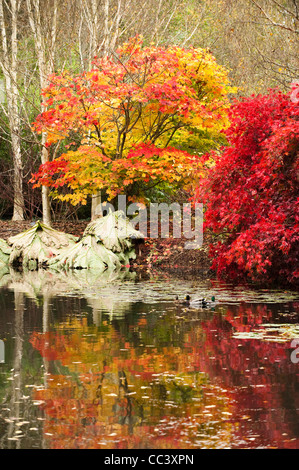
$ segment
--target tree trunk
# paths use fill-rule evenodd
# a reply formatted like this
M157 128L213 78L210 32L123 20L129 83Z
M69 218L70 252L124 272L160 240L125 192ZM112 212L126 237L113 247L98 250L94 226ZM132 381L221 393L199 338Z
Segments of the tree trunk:
M48 84L48 75L54 70L55 48L56 44L57 28L58 0L54 0L53 5L46 6L44 5L45 8L52 8L48 11L43 10L39 0L27 0L27 8L30 25L33 33L38 63L41 89L45 88ZM43 221L47 226L51 225L51 214L49 194L49 188L42 186L42 201ZM47 138L47 133L42 133L42 139L41 162L43 164L49 161L49 153L45 145ZM43 21L43 15L48 18L48 23ZM41 111L45 111L44 106Z
M4 1L0 0L0 25L2 41L2 53L0 63L5 80L5 85L7 101L7 114L9 122L14 173L13 182L14 193L13 216L13 221L19 221L24 219L23 173L21 146L20 131L19 96L17 84L18 70L18 62L17 58L18 48L17 32L18 28L18 15L20 4L17 0L12 0L8 6L10 15L9 20L9 28L7 27L4 12Z
M42 186L42 205L43 219L43 223L49 226L51 226L51 207L49 193L50 191L48 187L44 186ZM47 139L47 135L43 132L42 139L42 145L43 145L42 149L41 158L42 164L46 163L49 159L49 153L47 149L44 145Z
M19 221L24 220L24 207L23 184L23 173L21 153L20 143L20 139L18 135L12 133L12 148L14 167L14 199L13 214L12 221Z
M101 201L101 192L97 192L99 193L92 195L91 217L92 222L95 219L102 216Z

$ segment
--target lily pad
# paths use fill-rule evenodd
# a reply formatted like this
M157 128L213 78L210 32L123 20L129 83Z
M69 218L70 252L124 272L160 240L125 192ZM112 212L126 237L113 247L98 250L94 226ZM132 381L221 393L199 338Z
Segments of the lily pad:
M243 339L256 339L269 342L279 342L284 343L299 337L299 325L295 324L263 324L258 329L254 329L250 332L235 332L233 335L234 338Z

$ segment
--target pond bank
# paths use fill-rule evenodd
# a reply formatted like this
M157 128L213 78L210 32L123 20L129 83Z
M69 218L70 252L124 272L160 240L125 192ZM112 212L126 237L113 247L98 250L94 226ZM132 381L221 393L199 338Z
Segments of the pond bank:
M156 239L146 238L145 242L136 248L137 259L132 262L132 268L139 270L155 269L168 272L182 272L199 273L203 276L207 276L211 275L211 260L208 255L209 236L205 235L203 247L197 250L186 250L184 247L187 240L183 238L160 238ZM15 235L32 227L35 222L27 221L18 222L9 220L0 220L0 238L5 240ZM53 228L76 236L81 237L90 220L83 220L81 221L65 221L53 222Z

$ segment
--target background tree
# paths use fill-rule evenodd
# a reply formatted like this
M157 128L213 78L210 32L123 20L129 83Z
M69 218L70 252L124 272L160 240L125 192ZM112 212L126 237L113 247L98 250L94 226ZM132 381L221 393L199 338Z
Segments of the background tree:
M29 23L32 30L37 58L40 83L40 88L43 89L48 83L48 75L54 71L55 54L56 48L57 26L58 4L58 0L47 1L37 0L26 0L28 12ZM51 214L49 196L49 191L46 186L42 186L42 210L44 223L51 224ZM47 135L43 131L41 142L41 162L46 163L49 159L49 153L45 144L47 140Z
M241 95L259 92L266 92L268 88L278 86L284 91L288 90L291 82L298 78L298 0L241 0L237 2L230 0L209 0L206 4L205 15L196 35L193 39L195 45L199 45L210 48L219 63L229 67L232 81L238 88Z
M7 104L5 109L8 121L10 136L14 176L13 181L14 198L13 205L13 221L23 220L24 216L23 179L23 168L20 137L21 133L21 126L19 108L18 71L19 64L18 61L18 17L22 0L12 0L7 3L2 0L0 2L0 23L2 42L2 46L0 62L5 81L5 85Z

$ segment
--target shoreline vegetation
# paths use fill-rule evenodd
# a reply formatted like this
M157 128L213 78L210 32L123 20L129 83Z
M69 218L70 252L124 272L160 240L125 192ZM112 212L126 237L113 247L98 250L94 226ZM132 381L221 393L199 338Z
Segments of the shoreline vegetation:
M154 239L148 238L136 247L136 259L130 261L133 269L145 271L158 269L170 273L172 272L177 273L181 272L188 273L197 273L203 276L209 276L212 274L211 267L211 260L208 254L209 236L204 236L204 240L202 248L195 250L186 250L184 247L186 239L169 237L164 239L160 238ZM35 222L29 220L23 221L0 220L0 238L5 240L29 229L33 226ZM57 221L52 223L52 228L75 236L81 238L85 229L90 222L90 219L75 221Z
M203 246L199 249L194 249L188 250L184 248L186 242L186 238L158 238L152 239L148 237L141 243L136 245L136 259L130 260L130 268L143 278L147 278L150 275L169 276L195 278L205 280L211 279L230 283L230 284L248 286L255 288L281 288L293 291L298 291L297 287L289 284L284 284L255 283L245 279L218 278L216 272L212 268L213 259L209 254L209 247L210 243L215 242L216 235L206 230L203 235ZM37 222L28 220L22 221L0 220L0 239L7 240L12 237L31 228ZM82 237L84 232L88 224L90 224L90 219L73 221L62 220L51 223L53 229L78 237L78 242Z

